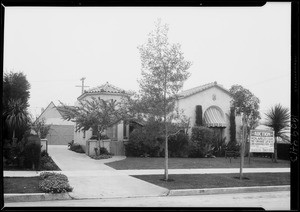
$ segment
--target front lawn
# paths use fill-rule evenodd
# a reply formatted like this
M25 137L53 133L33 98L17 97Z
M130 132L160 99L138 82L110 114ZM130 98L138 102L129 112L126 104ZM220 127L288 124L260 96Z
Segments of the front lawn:
M161 180L165 177L162 175L139 175L131 176L168 189L195 189L212 188L235 187L265 186L290 185L290 173L244 173L243 176L249 179L238 180L239 174L203 174L175 175L169 175L169 179L174 180L168 182Z
M43 193L39 188L39 177L4 177L4 193Z
M231 164L229 158L173 158L169 158L169 169L185 169L208 168L240 168L240 158L235 158L237 159L231 158ZM105 164L111 167L118 170L139 169L164 169L164 158L151 158L133 157L129 157L123 160L107 163ZM270 158L253 157L250 161L250 164L248 164L248 158L245 158L244 168L290 168L290 161L284 160L278 160L278 163L272 162Z
M42 172L39 177L4 177L4 193L56 193L71 192L73 189L69 184L67 176L63 174L51 172Z
M53 160L48 154L49 153L43 152L41 155L40 162L40 166L39 171L61 171L61 170L56 164ZM3 169L5 170L3 171L32 171L32 169L30 168L22 167L12 166L4 165Z

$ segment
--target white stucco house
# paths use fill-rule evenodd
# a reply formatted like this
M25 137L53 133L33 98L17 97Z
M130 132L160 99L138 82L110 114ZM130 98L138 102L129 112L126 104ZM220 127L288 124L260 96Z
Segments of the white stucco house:
M74 122L64 120L58 106L57 106L52 102L45 108L47 109L43 110L39 117L37 119L41 121L43 119L45 120L45 124L51 126L49 132L49 133L46 138L48 142L48 145L66 145L74 139Z
M99 97L104 100L111 100L121 101L125 97L130 96L130 93L107 82L106 84L95 87L85 91L78 97L75 106L78 106L80 101L87 100L92 100L92 97ZM124 150L123 141L129 137L129 126L122 121L105 130L103 134L108 136L112 140L103 146L108 149L107 150L115 155L124 155ZM82 131L76 132L74 128L74 142L80 144L87 153L86 146L87 142L93 135L97 135L97 132L93 132L91 129L87 131Z
M213 129L214 130L219 132L222 138L226 137L226 144L230 139L230 110L231 102L232 98L230 92L221 85L216 82L210 83L193 88L183 91L177 94L178 97L177 102L177 106L179 110L183 110L185 115L190 118L190 123L191 127L195 126L196 116L196 106L201 104L203 113L202 116L203 121L203 125ZM240 126L242 125L240 117L236 117L236 125L237 141L240 136ZM191 134L191 128L188 133Z

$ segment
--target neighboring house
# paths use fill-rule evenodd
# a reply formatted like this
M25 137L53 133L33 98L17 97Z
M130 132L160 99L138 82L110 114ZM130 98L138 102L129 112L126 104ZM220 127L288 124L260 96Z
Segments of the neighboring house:
M49 132L48 136L47 134L48 145L66 145L74 139L74 133L73 135L74 128L74 124L73 122L64 120L60 111L59 112L59 107L55 106L55 105L52 101L47 107L41 114L37 119L41 120L45 118L45 124L47 125L51 125Z
M201 104L203 113L202 114L203 125L213 129L217 133L223 138L226 137L226 144L230 139L230 110L231 102L232 98L230 92L221 85L217 84L217 82L207 84L183 91L177 94L178 97L177 104L179 110L183 110L185 115L190 118L190 125L191 127L195 126L196 116L196 106ZM240 133L241 119L238 115L236 118L236 131L237 135L236 137L239 142L240 138ZM188 133L191 134L191 128Z
M112 99L117 101L121 101L125 97L131 94L122 89L108 83L94 88L92 88L86 91L81 95L77 99L75 106L78 106L79 101L86 100L92 100L92 97L99 97L104 100L110 100ZM108 136L111 139L109 151L116 155L124 155L124 150L123 141L129 137L129 126L122 121L105 130L104 134ZM97 136L97 132L93 132L91 129L87 131L83 131L75 132L74 130L74 142L80 144L86 152L86 143L93 135Z

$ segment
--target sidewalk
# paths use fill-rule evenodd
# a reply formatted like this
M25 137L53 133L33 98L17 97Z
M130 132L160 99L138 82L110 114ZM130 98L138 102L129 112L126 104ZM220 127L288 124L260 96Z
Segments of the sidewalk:
M136 197L155 196L178 195L193 195L197 194L224 193L228 192L233 193L247 191L253 191L254 188L229 188L207 189L169 190L130 176L131 175L164 175L164 169L140 170L116 170L104 164L105 163L124 159L124 156L115 156L109 159L97 160L92 159L84 154L79 154L68 150L67 146L48 146L48 152L49 154L62 171L54 171L56 172L65 174L68 177L70 185L75 189L68 194L74 199L99 198L115 198ZM169 174L208 174L231 173L239 173L239 168L232 168L230 169L169 169ZM250 173L285 172L290 172L290 168L244 168L243 173ZM40 172L32 171L4 171L4 177L26 177L39 176ZM285 190L289 189L289 186L267 186L265 187L257 187L255 191L266 191Z
M49 171L51 172L55 172L64 174L68 176L79 177L86 177L91 176L89 177L106 176L115 176L146 175L164 175L164 169L148 169L146 170L113 170L115 171L107 170L96 170L74 171ZM239 168L224 169L219 168L215 169L168 169L169 174L222 174L235 173L239 173ZM242 173L283 173L290 172L290 168L244 168ZM30 177L39 176L40 173L45 171L38 172L36 171L4 171L4 177Z

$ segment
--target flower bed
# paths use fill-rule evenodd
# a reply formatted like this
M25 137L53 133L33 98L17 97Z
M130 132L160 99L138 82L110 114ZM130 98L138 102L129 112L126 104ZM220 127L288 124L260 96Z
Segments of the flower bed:
M40 188L43 192L50 193L59 193L70 192L74 189L69 185L67 176L66 176L62 174L52 172L44 172L40 174L39 190Z
M46 151L43 151L41 155L40 166L40 170L47 170L60 171L60 169L59 168L48 154Z
M105 159L112 158L112 155L108 155L105 154L101 155L95 155L89 156L92 158L97 160L101 159Z
M107 159L112 157L114 155L111 153L109 153L107 149L103 147L99 148L94 148L95 154L96 155L90 155L90 157L97 160L102 159Z

